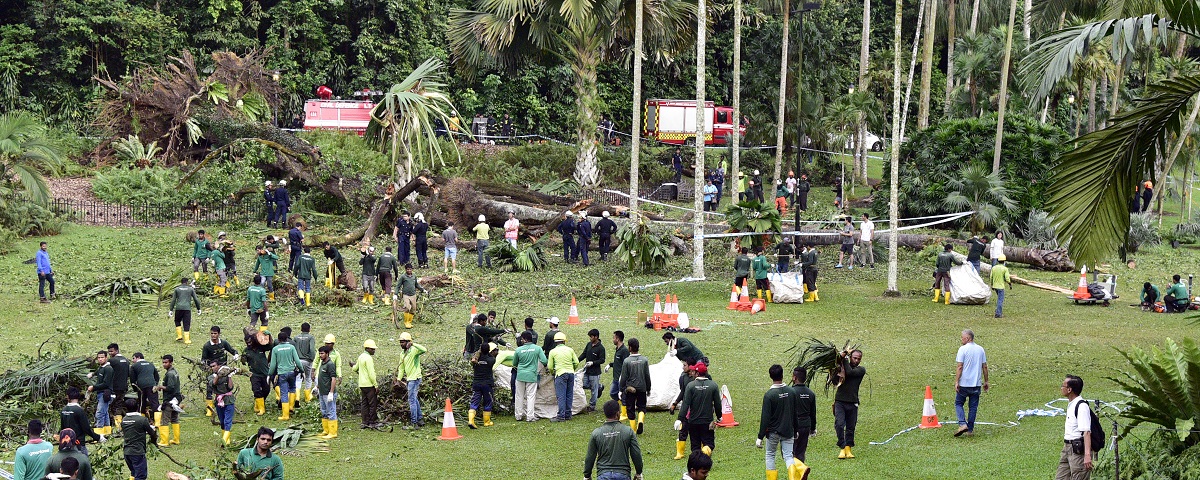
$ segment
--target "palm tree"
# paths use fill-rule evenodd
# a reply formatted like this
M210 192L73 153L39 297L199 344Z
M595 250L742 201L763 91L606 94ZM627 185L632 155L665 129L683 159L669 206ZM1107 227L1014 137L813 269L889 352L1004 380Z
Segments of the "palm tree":
M596 131L599 96L597 81L599 65L606 59L617 57L634 37L636 9L634 0L552 0L536 1L514 0L476 0L475 10L451 8L447 35L454 61L469 79L480 68L494 66L512 69L525 62L547 56L554 57L570 66L574 79L572 87L576 97L576 139L579 150L573 177L581 186L590 187L599 184ZM646 49L664 61L692 45L690 23L696 7L683 0L662 0L645 4L644 21L649 24Z
M922 53L922 68L919 99L917 130L923 130L929 125L932 72L935 67L933 62L934 38L936 27L937 1L929 1L923 42Z
M705 63L706 55L707 9L705 0L697 0L696 48L696 117L694 179L693 249L694 253L692 278L704 279L704 226L706 217L703 213L703 197L705 161L706 119L705 83L706 69Z
M956 211L970 210L975 212L968 222L972 233L976 234L985 231L988 227L997 225L1004 211L1015 208L1017 204L1011 198L1002 178L997 173L990 173L984 164L971 164L958 173L959 177L948 177L944 188L949 192L944 200L945 207Z
M946 58L948 59L947 64L945 94L943 106L943 116L948 118L951 108L952 93L954 86L954 64L953 60L956 41L957 4L956 0L948 0L947 5L947 36L946 40L947 52Z
M26 113L7 113L0 116L0 192L5 194L0 196L0 207L4 206L3 200L21 188L29 199L44 206L50 199L50 188L43 174L43 170L55 171L62 166L65 160L57 145L47 137L47 128Z
M781 50L781 63L779 83L779 92L777 116L775 159L774 184L777 185L780 178L784 145L784 137L788 59L788 53L790 38L790 0L783 0L781 5L773 1L769 1L764 4L764 8L781 10L783 16Z
M1003 127L1005 118L1008 96L1009 74L1012 54L1013 31L1015 24L1016 0L1010 0L1010 8L1007 28L1003 62L1001 66L997 129L995 134L992 173L998 176L1000 169L1000 163L1003 134Z
M734 12L733 51L733 98L732 102L734 126L732 137L733 142L732 155L732 165L725 184L730 186L732 194L731 201L735 201L738 197L738 184L735 173L740 171L740 153L742 142L740 130L741 120L741 100L740 96L741 84L741 30L743 19L743 5L742 0L734 0L733 6Z
M637 211L639 192L639 175L641 127L642 116L642 67L644 34L643 30L644 16L644 0L636 0L635 4L633 62L633 78L631 143L629 207L632 213Z
M365 137L371 143L384 149L389 155L393 165L393 183L406 184L413 176L413 161L415 152L426 151L433 157L441 157L440 143L435 140L435 123L450 124L450 114L454 108L448 96L443 91L442 74L443 62L431 57L415 69L400 83L394 84L372 110Z
M870 0L863 0L864 7L862 32L860 46L859 69L857 91L866 94L868 85L869 50L870 16ZM853 190L853 185L858 182L859 162L863 164L862 184L867 185L865 172L866 148L863 139L865 135L865 113L860 111L857 124L857 139L855 153L855 169L854 181L851 185Z
M1094 263L1107 259L1123 245L1129 229L1128 194L1140 180L1155 173L1155 160L1159 153L1168 151L1170 139L1188 131L1184 117L1189 115L1189 104L1200 91L1200 74L1193 73L1170 78L1144 87L1133 107L1112 118L1108 126L1077 139L1077 147L1061 156L1051 181L1049 204L1061 239L1070 241L1068 249L1075 262ZM1037 82L1034 102L1039 102L1064 78L1068 77L1077 60L1105 39L1111 39L1114 58L1121 58L1145 42L1164 42L1175 34L1195 38L1200 30L1200 0L1161 0L1163 15L1151 14L1092 22L1047 35L1038 41L1026 61L1026 82Z
M901 110L901 96L900 92L901 78L901 38L903 14L903 0L897 0L895 4L893 44L892 127L891 134L889 208L888 257L888 267L886 296L899 296L898 283L898 205L899 201L898 190L899 178L898 174L900 153L901 125L899 114Z

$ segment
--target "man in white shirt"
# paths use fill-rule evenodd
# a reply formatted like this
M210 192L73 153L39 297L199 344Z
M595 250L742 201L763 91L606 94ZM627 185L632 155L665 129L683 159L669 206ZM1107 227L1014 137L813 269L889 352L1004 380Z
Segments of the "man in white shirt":
M974 342L974 334L972 330L962 330L961 337L962 346L958 349L956 357L955 390L956 390L955 407L959 427L953 435L957 437L965 434L969 436L973 434L978 405L981 392L989 389L987 362L984 349ZM970 414L964 415L964 403L968 403Z
M1066 411L1064 445L1058 465L1055 480L1089 480L1093 466L1093 458L1090 432L1092 412L1089 405L1079 396L1083 387L1083 381L1080 377L1067 374L1062 384L1062 393L1069 401Z
M860 225L859 254L859 262L860 266L864 266L869 263L871 268L875 268L875 262L873 250L873 235L875 228L874 224L865 212L862 216L862 221Z

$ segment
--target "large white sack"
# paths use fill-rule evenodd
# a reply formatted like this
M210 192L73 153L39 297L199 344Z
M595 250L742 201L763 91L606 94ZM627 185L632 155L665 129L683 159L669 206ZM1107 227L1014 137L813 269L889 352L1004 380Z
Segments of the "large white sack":
M679 378L683 371L683 364L674 356L668 352L661 361L650 366L651 388L647 398L647 409L660 411L669 409L670 405L676 398L680 392L679 383Z
M787 273L770 273L768 277L773 295L773 299L775 303L803 303L804 293L803 278L801 272L791 272Z
M557 399L554 386L554 377L545 371L540 375L535 404L535 415L537 419L549 419L557 416L558 408ZM574 385L574 399L572 405L572 415L580 414L588 404L588 400L582 385L584 375L576 371ZM511 367L496 362L493 371L495 388L510 389ZM606 401L609 388L607 384L603 391L602 401ZM608 383L611 384L611 376ZM510 356L512 352L507 352Z
M990 287L979 275L971 264L966 263L952 267L949 273L950 277L950 283L951 303L967 305L979 305L986 304L990 299L992 292Z

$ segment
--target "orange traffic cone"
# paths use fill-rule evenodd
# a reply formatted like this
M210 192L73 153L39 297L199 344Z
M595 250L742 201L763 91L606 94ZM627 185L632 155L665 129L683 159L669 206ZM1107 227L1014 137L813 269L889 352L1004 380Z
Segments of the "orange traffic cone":
M1073 299L1088 299L1092 297L1088 291L1086 277L1086 266L1082 266L1079 282L1076 290L1073 295Z
M738 300L739 294L737 286L733 285L731 288L731 294L729 303L726 309L733 310L738 310Z
M738 300L738 311L751 311L751 303L749 298L749 294L748 285L744 284Z
M452 408L451 400L447 397L445 405L442 432L438 437L438 440L455 440L463 438L457 431Z
M732 404L727 386L722 385L720 391L721 395L722 413L720 421L717 424L718 427L726 427L726 428L738 426L740 424L735 421L732 409Z
M651 323L659 323L663 314L660 294L656 294L656 298L651 319Z
M579 317L577 305L575 297L572 297L569 312L567 323L569 325L577 325L582 324Z
M679 313L678 304L678 299L676 295L668 295L667 305L665 311L663 325L665 327L673 327L678 328L678 317Z
M468 320L468 324L470 324L474 322L474 318L476 317L477 313L477 307L474 305L471 306L471 311L470 316Z
M934 402L932 395L931 387L927 385L926 387L921 424L918 426L922 429L931 428L941 428L935 409Z
M753 300L750 312L751 314L755 314L761 311L765 311L765 300L758 298Z

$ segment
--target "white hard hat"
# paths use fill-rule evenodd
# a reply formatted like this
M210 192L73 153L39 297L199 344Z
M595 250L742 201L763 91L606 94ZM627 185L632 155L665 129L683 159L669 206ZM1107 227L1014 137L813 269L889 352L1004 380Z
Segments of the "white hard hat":
M424 221L424 218L423 214L418 212L418 213L415 214L414 217L417 221Z
M760 173L761 172L757 169L754 170L754 175L759 175Z
M374 253L375 251L375 247L371 246L367 248L369 253Z
M271 186L272 184L272 182L268 180L269 181L265 181L264 185L267 186Z
M606 218L610 216L610 213L607 211L603 211L601 216Z
M574 215L572 211L568 210L563 214L567 217L571 217Z
M479 215L478 217L478 221L480 222L484 222L486 221L486 217L483 215Z
M285 186L287 184L286 180L280 180L279 183L280 186Z
M218 237L222 237L226 236L226 232L222 231L218 233Z
M559 318L555 316L549 318L549 323L554 325L558 325L560 322Z

